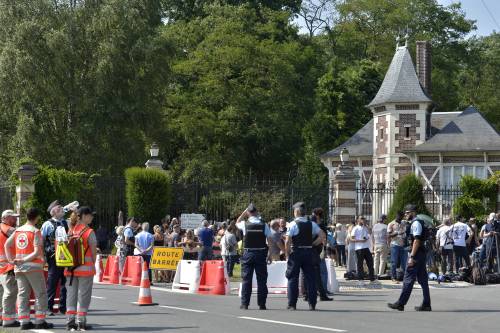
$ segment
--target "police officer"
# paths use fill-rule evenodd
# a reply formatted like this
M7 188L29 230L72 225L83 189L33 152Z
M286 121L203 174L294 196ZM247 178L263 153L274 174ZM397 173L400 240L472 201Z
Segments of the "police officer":
M428 276L426 268L426 249L424 244L428 237L428 231L424 222L417 219L416 216L416 205L410 204L405 207L405 212L407 220L411 222L410 236L411 248L410 258L408 262L404 277L402 292L398 301L394 303L388 303L388 308L404 311L404 307L407 303L411 294L416 279L420 283L423 293L423 301L422 305L414 307L416 311L431 311L431 302L428 284Z
M126 225L124 229L124 234L126 250L126 256L132 256L134 255L135 243L135 235L137 234L138 224L135 218L136 217L130 217L128 220Z
M313 263L311 259L314 255L312 247L324 243L325 239L325 234L316 223L313 223L306 215L306 208L304 202L299 202L293 205L295 220L289 224L285 245L287 260L287 267L286 276L288 280L288 310L296 310L296 305L298 297L298 281L301 268L305 278L305 282L307 290L307 297L310 310L315 310L317 299L317 291ZM312 238L318 236L314 242Z
M41 232L44 242L45 255L48 267L47 289L48 299L48 307L51 315L53 315L53 308L55 301L56 291L58 283L60 283L59 310L63 315L66 310L66 288L65 286L66 280L64 276L64 268L56 266L55 253L55 237L56 229L60 226L64 227L65 231L68 232L68 226L64 216L65 213L60 203L56 200L50 204L47 210L51 217L52 218L43 223L41 228Z
M242 279L241 302L240 309L248 309L249 304L252 291L252 280L254 271L255 271L257 282L257 302L260 310L266 310L266 303L268 291L267 284L267 262L271 260L268 256L268 247L266 241L270 243L271 232L269 226L265 223L259 215L256 207L251 203L247 208L238 218L235 225L241 230L244 238L243 241L244 252L241 261L241 275ZM246 217L248 221L243 221Z
M0 226L0 308L2 311L3 327L19 327L20 323L16 319L16 310L15 306L18 290L14 272L14 266L8 262L4 247L7 240L15 230L17 219L20 216L11 210L5 210L2 214L2 220Z
M43 272L44 261L43 246L43 241L40 231L35 227L39 220L40 216L38 209L34 208L30 208L27 212L27 222L16 230L8 239L5 245L5 252L9 261L15 265L14 269L17 281L19 306L18 311L18 318L21 323L20 330L41 329L48 329L53 328L53 324L49 324L45 320L47 309L47 294L45 280ZM35 326L30 320L30 297L32 290L35 297Z

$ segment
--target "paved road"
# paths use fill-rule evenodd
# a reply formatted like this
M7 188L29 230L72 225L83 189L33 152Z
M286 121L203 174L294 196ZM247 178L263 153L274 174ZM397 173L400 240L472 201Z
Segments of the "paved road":
M418 313L413 311L413 307L421 301L421 291L417 289L405 312L394 312L386 308L386 303L395 299L400 291L392 290L365 291L345 293L335 296L335 302L318 302L318 311L314 312L307 311L307 304L299 300L298 310L294 312L286 311L286 296L272 295L268 301L268 311L257 311L254 301L247 311L240 310L238 296L206 296L175 293L153 289L153 299L161 305L152 307L139 307L130 303L137 300L138 288L99 284L94 287L89 323L93 324L96 332L198 332L217 333L221 332L264 333L274 333L285 330L289 333L308 332L355 332L359 333L388 332L498 332L500 324L500 286L490 286L453 289L431 289L434 313ZM64 330L64 319L60 316L49 318L57 326L52 330L39 333L60 332Z

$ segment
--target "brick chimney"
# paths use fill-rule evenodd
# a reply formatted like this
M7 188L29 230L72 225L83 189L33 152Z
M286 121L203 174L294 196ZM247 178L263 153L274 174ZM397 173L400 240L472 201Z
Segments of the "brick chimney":
M425 91L430 97L431 94L431 68L432 64L431 59L431 46L429 41L416 41L416 69L417 75L421 84Z

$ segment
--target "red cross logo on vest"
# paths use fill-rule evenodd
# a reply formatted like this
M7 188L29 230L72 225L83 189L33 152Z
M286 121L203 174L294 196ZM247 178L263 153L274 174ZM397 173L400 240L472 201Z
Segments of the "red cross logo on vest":
M21 250L26 249L28 245L28 238L26 234L25 233L21 233L17 236L16 243L16 247Z

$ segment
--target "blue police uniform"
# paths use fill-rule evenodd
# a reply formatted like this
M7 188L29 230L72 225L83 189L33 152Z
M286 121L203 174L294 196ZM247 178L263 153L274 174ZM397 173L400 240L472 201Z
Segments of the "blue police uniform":
M242 289L241 290L241 302L242 306L248 306L251 298L253 273L255 271L257 283L257 302L260 307L265 307L268 292L267 283L268 272L267 271L267 255L268 251L266 238L271 236L271 232L269 226L262 221L261 217L257 216L251 216L246 223L244 220L236 225L242 232L244 236L244 252L242 258L240 259L241 265Z
M403 306L407 304L416 279L421 286L423 293L423 301L422 306L426 307L430 307L431 305L430 295L428 283L428 274L426 268L426 251L425 247L421 242L421 245L414 257L415 264L411 267L407 267L405 272L402 291L399 299L397 303ZM424 229L423 222L416 219L416 218L412 221L410 233L412 239L420 239L423 243L425 240Z
M287 233L287 237L292 237L292 251L288 257L286 276L288 280L288 305L292 307L296 307L298 296L298 281L301 268L304 275L305 283L307 290L307 298L310 305L315 307L317 300L317 291L313 263L312 259L314 255L312 245L314 236L316 236L320 233L320 229L317 224L312 222L306 217L299 217L290 223L289 229Z
M66 220L59 220L52 218L42 224L41 233L44 240L44 245L48 268L47 286L48 306L49 311L53 312L53 307L55 302L56 290L59 281L60 283L59 312L65 313L66 309L66 279L64 275L65 268L56 266L54 241L55 239L55 231L59 226L63 226L67 233L68 227Z

